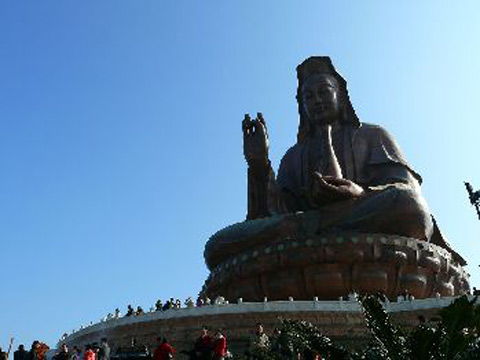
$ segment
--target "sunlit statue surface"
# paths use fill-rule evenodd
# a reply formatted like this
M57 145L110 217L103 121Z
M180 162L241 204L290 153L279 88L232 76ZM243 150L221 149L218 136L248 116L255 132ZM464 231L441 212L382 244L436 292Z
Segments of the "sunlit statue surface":
M312 244L318 234L324 237L349 234L379 234L431 243L447 251L453 262L464 265L464 260L452 250L441 234L420 191L421 178L406 161L393 137L381 127L360 122L350 101L345 81L334 68L329 57L311 57L297 67L298 84L297 97L300 119L297 141L282 158L277 177L271 167L268 152L269 147L266 122L260 112L253 121L247 114L242 124L245 159L248 165L248 205L247 222L233 226L218 233L209 241L205 252L207 263L211 269L237 254L248 252L260 244L275 247L281 237L300 240L309 238ZM317 265L316 274L331 279L335 272L321 270L327 265L338 265L339 259L323 259L310 262ZM345 285L345 279L339 279L346 291L357 290L355 284ZM268 292L268 286L259 286L256 297L262 292ZM367 250L362 249L360 262L364 264ZM402 255L394 254L391 262L401 261ZM339 277L352 277L354 273L346 274L341 270ZM385 272L377 271L377 277L388 276ZM329 246L322 246L323 256L329 250ZM260 284L271 277L260 276ZM406 290L398 286L389 292ZM300 294L314 294L307 289ZM358 255L359 244L353 252ZM380 285L379 291L387 290ZM335 291L329 297L338 295ZM296 268L298 264L293 264L292 269Z

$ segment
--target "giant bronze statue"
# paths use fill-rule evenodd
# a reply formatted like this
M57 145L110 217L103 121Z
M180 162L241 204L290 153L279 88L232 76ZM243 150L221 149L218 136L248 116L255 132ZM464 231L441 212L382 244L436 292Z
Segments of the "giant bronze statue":
M297 67L298 84L297 97L300 119L296 144L287 151L282 160L276 177L270 163L268 153L268 136L266 123L260 112L253 121L247 114L242 123L245 159L248 165L248 212L246 221L227 227L211 237L206 246L205 259L211 273L202 290L203 295L213 297L221 295L231 300L241 297L246 300L277 299L310 299L317 297L324 299L334 299L352 292L381 292L394 299L399 293L408 292L419 298L441 295L457 295L468 291L468 276L463 269L465 262L449 245L441 233L420 191L421 178L406 161L393 137L381 127L360 122L350 101L345 81L335 69L328 57L311 57Z

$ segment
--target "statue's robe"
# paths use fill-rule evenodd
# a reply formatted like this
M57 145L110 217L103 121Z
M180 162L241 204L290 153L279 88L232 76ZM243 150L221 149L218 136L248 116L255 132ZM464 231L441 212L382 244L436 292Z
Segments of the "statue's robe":
M249 218L258 218L273 214L315 210L319 213L318 232L328 232L336 229L366 233L377 233L394 234L429 241L448 249L456 255L438 229L426 202L420 192L421 177L407 162L393 137L380 126L363 123L359 126L349 125L334 126L332 133L332 144L344 178L352 181L364 188L365 192L360 198L338 201L324 205L312 204L306 193L314 171L321 173L326 166L318 139L309 137L291 147L282 159L276 180L272 170L270 170L267 190L256 185L266 181L256 178L253 171L249 175ZM256 204L261 204L266 196L267 210L256 210Z

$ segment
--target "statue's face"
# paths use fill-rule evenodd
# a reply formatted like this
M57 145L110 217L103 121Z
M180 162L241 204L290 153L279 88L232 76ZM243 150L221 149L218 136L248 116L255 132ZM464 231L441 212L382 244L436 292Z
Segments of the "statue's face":
M316 74L309 77L304 83L301 89L301 99L304 110L309 120L312 125L318 125L331 124L335 122L339 119L340 110L340 106L338 85L336 79L329 75L323 74Z

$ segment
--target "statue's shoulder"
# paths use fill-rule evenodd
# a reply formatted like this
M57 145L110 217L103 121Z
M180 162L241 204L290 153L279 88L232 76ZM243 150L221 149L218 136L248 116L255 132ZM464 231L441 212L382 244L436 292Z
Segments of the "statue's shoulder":
M379 125L375 124L368 123L362 122L358 128L357 132L358 134L368 136L366 135L375 136L384 136L391 137L391 134L383 127Z
M388 143L397 144L392 134L388 132L385 128L381 126L376 124L364 123L362 122L355 132L355 136L356 140L362 142L366 142L372 145L376 143Z
M287 150L283 156L281 161L282 163L290 160L296 158L301 155L303 144L299 143L296 143Z
M278 182L287 181L287 178L292 177L296 170L301 169L302 150L304 145L300 143L296 143L296 144L290 147L283 156L280 162L280 166L279 167L277 180Z

